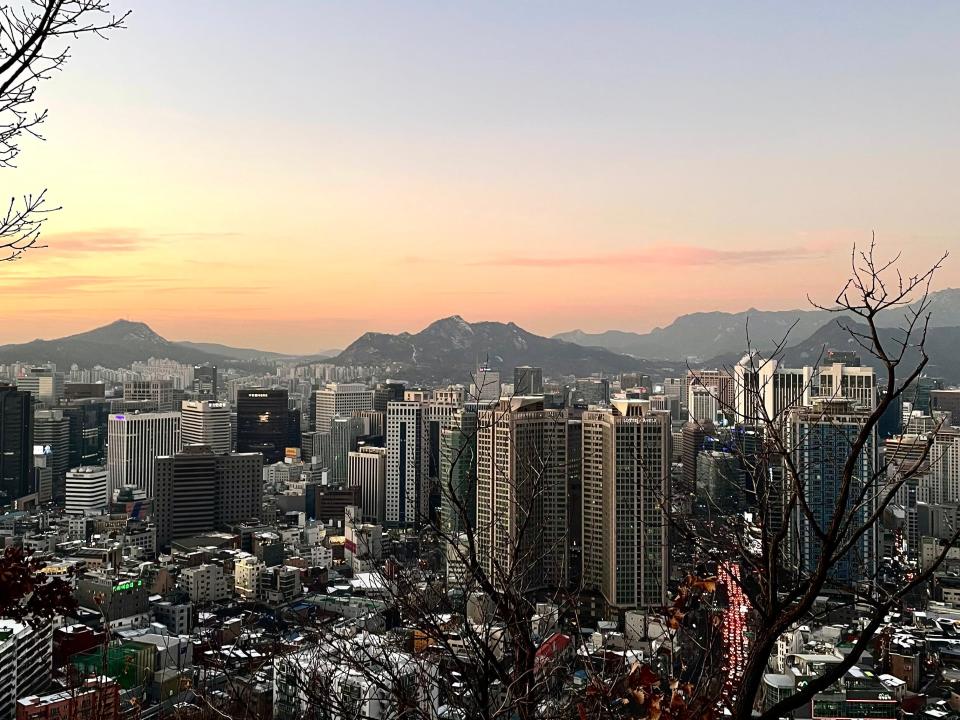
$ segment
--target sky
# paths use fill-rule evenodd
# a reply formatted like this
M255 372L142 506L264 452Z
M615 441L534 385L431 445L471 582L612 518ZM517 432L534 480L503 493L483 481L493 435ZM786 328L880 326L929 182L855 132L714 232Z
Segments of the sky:
M303 353L343 346L365 331L417 331L439 317L510 321L544 335L571 329L646 331L689 311L804 308L807 294L828 301L846 278L851 245L876 235L881 251L904 252L905 267L921 269L944 250L960 249L960 94L960 3L813 2L809 3L481 2L322 2L318 0L112 0L115 10L132 9L127 28L106 40L79 38L65 71L41 85L37 98L50 110L43 141L25 140L16 170L0 170L0 188L8 197L47 188L50 204L63 207L48 218L44 248L0 267L0 344L79 332L121 318L144 321L165 337ZM939 274L936 287L960 286L959 257Z

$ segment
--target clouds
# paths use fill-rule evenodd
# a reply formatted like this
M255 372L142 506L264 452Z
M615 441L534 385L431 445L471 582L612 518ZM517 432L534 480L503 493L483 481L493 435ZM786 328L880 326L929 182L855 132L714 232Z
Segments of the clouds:
M829 253L826 247L793 246L770 248L728 249L671 244L649 246L630 251L564 256L552 256L506 255L478 260L469 264L475 266L537 268L615 267L619 265L641 264L662 267L722 266L734 266L785 263L820 259Z

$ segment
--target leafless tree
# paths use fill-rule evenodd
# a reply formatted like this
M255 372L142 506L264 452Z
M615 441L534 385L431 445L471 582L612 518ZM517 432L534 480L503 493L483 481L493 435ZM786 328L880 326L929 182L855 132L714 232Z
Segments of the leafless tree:
M891 611L899 609L911 593L924 586L960 536L956 528L934 564L926 568L906 568L896 581L885 580L877 571L876 535L886 512L906 483L913 481L925 469L937 431L930 432L908 460L891 452L879 463L877 428L880 420L906 396L929 362L925 347L930 318L930 283L946 256L923 272L905 277L898 268L899 257L881 262L873 242L864 250L853 249L850 278L831 304L814 306L837 314L839 323L877 372L876 386L862 389L871 402L857 402L855 388L827 385L815 366L811 377L795 388L774 387L776 370L784 358L787 336L765 353L750 352L730 374L738 376L735 406L715 387L714 398L723 413L744 429L754 431L749 443L734 431L725 450L738 459L746 479L740 489L751 515L749 523L731 523L728 518L713 524L674 518L681 536L694 550L698 566L723 571L727 585L735 585L748 602L753 635L738 669L736 686L720 692L715 703L735 718L773 720L802 706L841 679L860 658ZM818 619L817 600L825 593L859 614L862 625L851 652L787 697L764 710L758 703L764 674L777 642L786 632ZM671 613L676 627L682 628L684 614L704 596L703 588L682 585ZM895 312L903 317L898 330L886 330L883 323ZM709 496L701 500L718 511L722 498ZM813 481L830 485L828 493L813 487Z
M129 13L112 14L108 0L15 0L8 4L0 5L0 167L13 167L20 152L20 142L25 135L41 139L40 127L47 117L47 111L36 107L36 93L39 82L50 78L65 65L70 56L70 41L84 35L106 37L108 32L123 27ZM45 191L11 198L4 213L0 215L0 261L15 261L30 249L37 248L43 224L53 208L48 205Z

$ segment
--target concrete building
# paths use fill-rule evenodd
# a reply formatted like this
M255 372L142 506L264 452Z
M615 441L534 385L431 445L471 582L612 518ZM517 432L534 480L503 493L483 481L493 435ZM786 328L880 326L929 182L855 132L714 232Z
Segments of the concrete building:
M231 408L229 403L209 400L191 400L181 402L181 432L183 445L198 444L208 445L217 454L229 453L232 449Z
M107 466L112 490L128 485L139 487L146 491L148 497L154 497L156 457L178 453L182 447L181 434L181 417L179 412L165 412L167 413L111 414L108 420L108 439Z
M211 603L223 601L231 597L233 592L221 566L214 564L202 564L195 567L190 567L183 569L178 580L179 587L189 595L191 602L199 606L207 605Z
M262 482L262 457L255 453L217 455L206 445L191 445L175 455L158 457L157 462L155 508L158 543L164 548L176 539L201 534L220 527L258 517L261 513L263 487Z
M514 397L501 400L494 408L481 410L479 414L477 440L477 546L480 559L489 575L497 582L505 581L500 572L507 572L525 590L563 586L567 580L569 538L567 532L567 418L564 411L544 409L543 397Z
M421 402L388 402L387 417L387 452L385 518L387 525L392 527L421 525L427 516L429 504L428 456L429 452L425 408Z
M0 619L0 719L9 720L15 716L17 700L40 692L47 688L50 680L53 664L52 653L52 625L48 622L42 621L36 627L9 619Z
M669 508L671 441L671 421L668 413L650 410L649 400L614 400L610 411L586 411L582 417L582 504L583 508L582 579L585 588L601 592L609 606L619 609L648 608L666 604L668 588L668 523L665 508Z
M18 389L31 393L35 402L47 408L53 408L64 395L64 378L63 374L46 367L36 367L31 369L23 376L17 378L16 383Z
M316 393L316 430L323 432L329 431L332 418L339 416L351 416L354 411L362 411L373 410L373 404L374 392L361 383L330 383Z
M123 398L125 402L149 402L155 405L157 412L171 412L177 410L176 401L178 396L173 380L130 380L123 383Z
M358 451L349 453L347 478L347 486L359 486L361 490L361 506L363 519L382 524L385 520L386 473L387 461L387 449L371 446L361 446Z
M109 477L106 469L101 466L84 466L70 470L66 474L66 489L65 512L72 515L95 515L103 513L109 506Z

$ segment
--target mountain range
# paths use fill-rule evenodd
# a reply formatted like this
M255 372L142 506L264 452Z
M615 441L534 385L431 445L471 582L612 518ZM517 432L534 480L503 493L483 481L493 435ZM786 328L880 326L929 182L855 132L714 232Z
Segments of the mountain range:
M367 332L331 361L343 365L387 365L392 375L420 381L451 381L464 382L483 363L507 371L518 365L530 365L542 367L547 375L587 375L594 372L617 373L625 371L668 372L676 368L676 363L638 359L602 348L582 346L561 340L534 335L513 323L487 322L469 323L459 316L455 315L434 322L419 332L394 334Z
M81 367L91 368L97 365L114 368L127 366L136 361L144 361L151 357L169 359L188 364L204 364L244 366L253 364L254 356L243 357L238 353L257 353L264 357L272 354L233 348L228 346L173 342L159 335L144 323L125 320L118 320L109 324L86 332L51 340L38 339L25 343L0 346L0 363L26 362L38 364L52 362L60 368L68 368L74 363Z
M647 333L612 330L600 333L588 333L578 330L557 334L553 338L588 346L602 347L612 351L644 358L661 358L676 361L692 358L702 360L731 353L742 353L747 346L747 328L749 328L750 346L759 348L770 347L780 341L789 330L788 345L806 338L838 316L834 313L821 310L766 311L752 309L742 312L699 312L680 316L668 326L655 328ZM960 325L960 289L946 289L930 294L931 327L952 327ZM901 316L891 312L886 319L887 324L895 325Z

